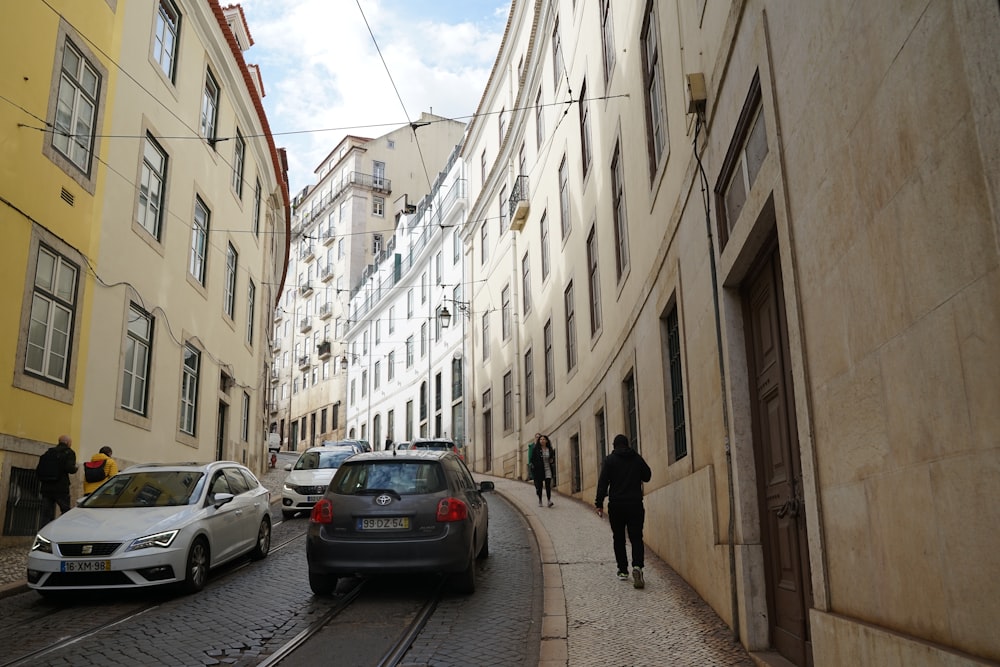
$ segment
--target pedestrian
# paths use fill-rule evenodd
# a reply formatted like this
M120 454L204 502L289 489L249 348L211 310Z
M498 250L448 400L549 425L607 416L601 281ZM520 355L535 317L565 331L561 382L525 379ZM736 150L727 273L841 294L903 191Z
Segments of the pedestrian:
M43 502L41 507L40 526L43 526L55 519L56 506L58 506L61 514L67 512L71 508L70 491L70 474L76 473L78 469L75 451L71 448L72 440L68 435L61 435L58 440L58 444L50 448L42 454L36 467L36 474L40 482L40 493Z
M651 480L651 470L639 453L630 447L628 439L624 434L617 434L613 441L614 449L605 459L598 481L595 503L597 516L603 517L604 498L608 497L608 518L612 529L614 554L617 562L617 577L624 582L629 579L625 538L627 534L632 547L632 576L634 588L640 589L644 587L644 551L643 534L644 512L642 483Z
M89 495L98 488L108 479L118 473L118 466L116 462L112 457L112 449L108 446L103 446L99 451L91 457L90 461L84 464L84 472L85 476L83 490L85 495Z
M536 436L531 458L532 475L540 508L543 504L542 498L543 484L548 502L548 507L553 507L552 496L552 484L554 479L556 467L554 450L551 446L548 436L540 434Z
M387 451L392 449L393 442L391 438L387 437L385 443L384 450Z

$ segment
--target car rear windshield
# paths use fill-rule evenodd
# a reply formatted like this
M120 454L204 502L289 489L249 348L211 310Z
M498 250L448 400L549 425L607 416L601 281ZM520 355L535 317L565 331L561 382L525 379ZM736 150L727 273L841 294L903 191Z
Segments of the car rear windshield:
M305 470L327 468L339 468L342 462L354 454L353 451L324 452L317 451L315 452L307 452L301 455L294 467L295 470Z
M387 461L359 461L341 466L333 480L330 489L335 493L345 495L353 495L370 493L376 491L392 490L401 495L409 495L441 492L447 488L443 472L439 464L435 462L385 460Z
M82 501L81 506L91 508L119 508L186 505L199 496L196 492L204 476L201 471L143 471L132 473L120 473Z
M423 449L440 450L451 451L453 447L453 444L449 442L414 442L411 447L413 449Z

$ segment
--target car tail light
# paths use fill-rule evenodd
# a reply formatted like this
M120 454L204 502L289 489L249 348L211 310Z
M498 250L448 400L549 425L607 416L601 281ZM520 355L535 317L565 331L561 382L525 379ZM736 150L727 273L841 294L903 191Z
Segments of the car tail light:
M330 500L323 498L314 505L310 515L310 523L327 524L332 523L333 517L332 504Z
M436 518L438 522L451 522L465 520L468 516L468 508L466 504L460 500L452 497L440 500L438 505Z

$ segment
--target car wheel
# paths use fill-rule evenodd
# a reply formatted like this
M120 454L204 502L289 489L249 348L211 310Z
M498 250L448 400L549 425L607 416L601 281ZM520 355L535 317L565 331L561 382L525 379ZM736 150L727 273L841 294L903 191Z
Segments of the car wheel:
M489 536L488 532L484 538L483 543L476 557L478 559L485 559L489 557Z
M476 560L470 556L466 569L460 573L453 575L452 582L454 588L459 594L470 595L474 593L476 584L475 580L476 568Z
M250 555L252 560L260 560L267 556L270 548L271 538L271 526L269 517L265 516L262 520L259 527L257 539L255 546Z
M207 542L203 537L198 537L192 544L188 553L184 586L185 591L189 593L196 593L203 589L207 581L209 569L209 548Z
M323 573L310 572L309 573L309 581L310 587L315 595L331 595L336 588L339 577Z

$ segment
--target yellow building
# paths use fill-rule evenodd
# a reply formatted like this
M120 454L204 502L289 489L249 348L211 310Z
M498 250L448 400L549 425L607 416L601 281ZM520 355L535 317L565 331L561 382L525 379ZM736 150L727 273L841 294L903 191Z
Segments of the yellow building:
M0 328L5 376L14 378L2 397L3 498L31 498L35 458L63 431L71 435L81 461L109 444L121 466L143 461L234 459L261 470L264 464L265 381L270 355L270 318L286 269L289 205L283 157L274 144L261 103L263 90L257 70L242 55L253 43L238 4L224 9L215 1L109 2L57 3L62 19L44 4L21 3L3 28L4 61L23 68L3 81L3 159L5 311L19 314L21 325ZM6 502L4 541L32 533L29 511ZM48 291L36 266L51 256L59 259L56 285ZM47 119L58 127L64 115L71 119L73 136L30 129ZM52 302L48 324L39 308ZM58 317L63 311L70 314L66 327Z
M616 433L625 433L654 470L645 490L646 542L710 603L761 665L968 665L1000 660L999 533L1000 407L1000 117L1000 12L994 0L950 2L581 2L515 2L491 78L465 144L472 204L463 234L467 248L466 293L471 299L470 404L475 403L467 458L478 471L523 478L526 441L536 432L549 433L557 452L559 491L593 503L599 468Z

